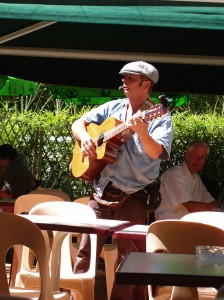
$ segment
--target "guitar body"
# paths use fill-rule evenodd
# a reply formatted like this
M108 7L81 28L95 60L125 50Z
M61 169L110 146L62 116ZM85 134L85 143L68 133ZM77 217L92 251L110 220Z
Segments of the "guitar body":
M109 163L115 163L117 158L118 150L120 146L123 142L122 143L121 132L108 140L99 145L96 145L96 157L88 157L82 158L81 147L80 141L76 141L73 153L72 164L72 172L73 176L90 182L94 180L101 172L105 166ZM106 120L100 125L95 125L97 124L92 123L87 126L87 131L93 140L95 138L102 135L108 131L114 128L118 125L122 123L121 121L111 117Z

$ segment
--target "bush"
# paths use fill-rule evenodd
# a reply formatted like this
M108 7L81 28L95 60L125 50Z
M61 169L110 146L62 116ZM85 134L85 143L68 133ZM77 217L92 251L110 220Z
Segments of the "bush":
M168 168L179 163L183 160L183 154L187 144L192 141L199 139L205 141L209 145L210 151L204 167L201 176L206 178L217 183L221 190L224 186L224 180L223 176L224 164L224 134L223 117L219 115L215 114L200 114L200 115L189 113L181 112L183 113L175 113L173 116L174 130L174 136L171 153L170 160L161 164L161 174Z
M53 99L46 101L42 107L38 107L39 99L37 95L35 95L36 102L33 100L26 101L26 106L21 99L15 101L7 99L0 99L0 131L1 129L0 143L10 143L27 156L32 171L35 176L43 180L43 186L47 188L59 188L69 193L72 199L88 194L91 190L91 184L75 178L70 173L68 167L71 161L73 149L75 141L71 132L71 123L93 107L85 106L82 107L74 105L68 107L64 102ZM223 117L224 111L223 97L217 96L204 96L194 95L190 102L184 104L184 106L172 108L173 121L174 125L174 136L170 160L162 162L160 175L168 168L179 163L183 160L183 153L187 144L194 139L201 139L207 142L210 148L210 152L204 169L201 175L218 184L219 189L224 188L224 179L223 175L224 163L224 121ZM50 92L44 88L44 92L41 92L41 98Z

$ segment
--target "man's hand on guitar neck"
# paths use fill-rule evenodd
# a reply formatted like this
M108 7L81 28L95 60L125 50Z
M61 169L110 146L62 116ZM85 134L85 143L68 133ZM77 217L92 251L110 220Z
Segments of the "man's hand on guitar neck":
M137 113L133 115L132 119L130 119L127 123L128 128L132 129L132 130L138 134L140 140L141 140L143 147L145 151L150 157L154 159L158 158L161 154L163 150L163 148L161 144L160 144L151 137L148 133L148 122L143 118L142 117L142 112L137 112Z
M128 128L132 129L135 132L139 135L143 134L147 134L148 136L148 122L144 119L142 118L142 114L141 112L137 112L137 113L133 115L132 119L128 120L127 124Z

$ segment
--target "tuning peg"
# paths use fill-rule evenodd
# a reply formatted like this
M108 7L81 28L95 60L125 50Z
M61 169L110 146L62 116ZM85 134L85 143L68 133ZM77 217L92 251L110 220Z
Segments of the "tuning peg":
M165 96L167 95L160 95L158 98L159 102L165 107L168 107L172 101L173 100L169 98Z

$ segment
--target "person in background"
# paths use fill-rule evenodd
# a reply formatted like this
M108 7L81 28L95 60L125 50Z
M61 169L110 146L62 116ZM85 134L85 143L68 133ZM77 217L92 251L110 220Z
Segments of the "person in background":
M17 198L21 195L29 193L32 190L36 188L36 184L35 180L30 172L24 156L20 155L14 147L9 144L4 144L0 146L0 198L3 199Z
M192 212L205 211L212 210L220 205L219 201L214 199L207 190L198 173L202 170L209 152L209 148L207 144L200 140L196 140L187 145L184 155L184 161L180 164L171 168L164 172L161 178L160 191L162 200L155 212L155 220L170 219L179 219L185 215Z
M149 98L154 84L156 84L159 78L159 74L156 68L150 64L142 61L135 61L127 64L120 70L120 74L123 76L121 88L127 98L110 101L100 106L89 112L73 123L72 130L75 138L80 142L80 146L83 159L88 156L93 158L96 154L96 147L91 136L87 131L86 126L92 123L99 125L103 123L109 117L113 117L127 124L128 129L127 136L129 135L127 141L120 146L116 163L106 165L98 176L94 179L93 184L94 193L90 196L89 206L93 208L98 218L121 220L125 220L130 221L134 224L145 224L147 213L147 199L155 197L159 197L156 187L155 181L159 174L160 162L169 158L173 135L173 130L171 114L168 112L160 118L149 120L142 118L140 111L150 109L155 103ZM90 251L89 236L85 233L82 237L81 243L74 268L74 273L79 273L86 272L89 266ZM133 293L132 287L119 285L115 284L112 291L111 299L132 299ZM131 241L117 240L118 254L118 265L130 251L136 251ZM100 253L105 241L105 236L98 235L98 242L97 255L99 258Z

